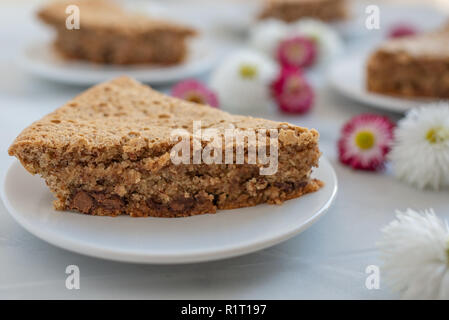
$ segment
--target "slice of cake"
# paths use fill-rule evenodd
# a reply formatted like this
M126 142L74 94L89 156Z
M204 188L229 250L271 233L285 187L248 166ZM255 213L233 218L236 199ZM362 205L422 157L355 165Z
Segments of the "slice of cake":
M39 18L56 29L57 35L54 45L56 49L66 57L91 61L98 63L111 64L174 64L179 63L186 57L188 50L187 45L187 39L196 34L192 28L152 18L136 13L127 12L112 2L105 0L78 0L72 1L52 2L38 12ZM75 11L71 11L74 5L79 8L79 29L73 28ZM66 21L68 21L71 29L67 28Z
M292 22L302 18L306 18L306 17L319 19L327 22L334 21L343 20L348 17L346 0L266 0L264 7L260 15L260 19L269 18L273 18L282 20L286 22Z
M449 98L449 32L439 31L419 35L389 40L382 45L369 57L366 68L366 84L367 90L372 92L402 97L422 97L445 98Z
M256 205L262 203L280 204L284 201L318 190L323 183L311 178L312 168L318 166L320 154L318 146L318 132L284 123L230 114L211 107L189 102L166 96L130 78L122 77L93 87L58 109L25 129L16 139L9 149L9 154L18 158L22 164L30 173L41 175L56 198L53 206L59 210L73 210L92 215L116 215L177 217L206 213L213 213L218 209L229 209ZM233 139L232 133L242 133L243 140ZM253 150L257 150L255 160Z

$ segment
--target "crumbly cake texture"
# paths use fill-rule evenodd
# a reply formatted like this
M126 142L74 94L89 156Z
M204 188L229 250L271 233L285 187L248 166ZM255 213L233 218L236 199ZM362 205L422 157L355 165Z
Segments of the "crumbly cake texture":
M347 18L348 12L346 0L266 0L264 7L260 15L260 19L271 18L279 19L288 22L293 22L299 19L308 17L310 18L314 18L329 22L332 21L343 20Z
M41 175L56 198L53 206L59 210L72 210L93 215L117 215L175 217L215 212L219 209L229 209L251 206L261 203L279 204L284 201L318 190L323 183L310 177L313 167L317 167L320 155L318 144L319 135L317 131L282 123L249 117L233 115L216 109L166 96L130 78L122 77L91 88L27 128L19 135L9 149L9 154L18 158L23 166L31 173ZM278 133L278 171L271 175L260 175L259 169L261 164L213 164L175 164L171 161L170 152L175 143L170 138L174 129L183 128L191 134L193 130L193 121L199 120L202 128L216 128L221 135L232 124L237 129L275 129ZM231 148L235 153L235 143Z
M389 40L383 44L369 57L366 67L366 84L367 90L376 93L409 98L416 97L449 98L449 32L445 31L438 31L429 33Z
M107 64L174 64L182 62L188 52L188 39L197 33L194 29L167 21L151 18L138 13L127 12L113 2L105 0L70 0L53 2L39 10L38 17L43 21L56 29L57 36L54 42L55 48L65 57ZM68 5L77 5L80 12L80 28L69 30L66 26L66 20L69 15L65 11Z

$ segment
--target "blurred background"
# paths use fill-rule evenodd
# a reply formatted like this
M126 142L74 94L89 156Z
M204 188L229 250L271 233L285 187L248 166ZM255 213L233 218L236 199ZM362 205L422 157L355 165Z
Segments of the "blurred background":
M0 108L8 111L9 116L0 120L16 123L18 128L24 127L32 119L36 119L59 106L89 86L82 83L68 83L52 79L60 64L51 62L51 69L44 66L38 72L28 64L24 66L21 62L24 52L33 43L50 43L54 35L53 30L39 21L35 14L37 9L49 1L25 0L0 0L0 41L2 49L0 53ZM226 55L236 50L249 46L249 36L257 21L257 16L263 5L263 0L155 0L151 1L135 0L117 1L128 9L161 18L165 18L197 28L201 33L202 38L207 39L206 46L213 50L214 62L205 70L194 76L207 84L211 73ZM386 38L388 33L396 25L405 23L420 31L431 30L439 27L446 22L449 6L449 0L379 0L375 1L349 0L350 17L347 21L329 24L331 28L338 33L344 44L343 55L360 51L369 51ZM326 131L337 129L349 115L365 109L351 101L343 100L326 89L326 67L311 71L309 78L317 92L316 109L304 116L291 116L287 118L271 109L262 109L252 115L292 122L321 129L326 137ZM365 9L370 4L379 4L381 21L379 30L367 30L365 23L366 16ZM156 83L150 85L165 92L169 92L175 81L162 84ZM337 104L352 105L344 111L349 113L343 118ZM16 133L8 131L6 140L2 146L3 151ZM31 115L22 121L21 105ZM328 98L332 99L332 106L328 107ZM92 71L102 72L92 67Z

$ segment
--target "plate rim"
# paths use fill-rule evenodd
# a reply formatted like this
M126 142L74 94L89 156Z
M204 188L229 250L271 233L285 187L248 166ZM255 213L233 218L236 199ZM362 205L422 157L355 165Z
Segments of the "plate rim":
M320 165L325 162L328 167L333 184L330 197L326 201L326 202L303 223L287 232L282 233L265 241L253 242L247 243L243 245L235 245L224 249L194 252L191 251L186 254L178 254L174 253L162 254L154 254L149 255L142 252L119 249L115 250L108 248L93 246L89 242L82 240L75 240L58 236L51 232L46 232L30 223L22 214L16 212L13 206L9 200L6 192L8 177L15 166L20 166L20 162L16 160L7 165L9 167L3 173L1 177L0 197L9 215L22 227L27 231L41 240L45 242L68 251L91 257L112 261L132 263L161 265L194 263L214 261L249 254L270 247L285 241L299 234L307 229L324 215L335 201L338 189L338 182L336 173L331 163L326 157L322 156L320 160Z
M40 59L36 60L29 57L29 51L33 49L46 50L54 50L52 47L52 40L32 40L25 45L15 59L16 64L24 71L39 78L71 85L90 86L109 80L120 75L128 75L142 82L155 85L162 85L172 83L207 72L219 59L219 54L215 44L210 45L212 40L204 36L196 38L189 42L189 47L193 47L198 46L202 48L208 43L207 47L209 52L205 58L182 64L165 67L156 65L104 65L98 64L99 69L96 71L92 68L88 69L89 74L86 78L86 73L82 71L73 77L73 74L62 75L66 69L62 68L54 61L49 63ZM151 76L151 68L156 68L161 72L164 68L169 70L172 73L179 73L179 68L186 68L181 72L181 76ZM92 67L98 66L94 63L80 60L74 60L73 63L79 64L85 67ZM115 72L114 74L102 73L105 68ZM41 71L45 68L45 72ZM112 70L115 68L119 70Z
M435 98L435 99L418 98L412 99L403 98L373 93L363 90L349 90L338 81L335 76L336 70L342 64L352 62L353 67L358 66L360 62L365 62L369 55L373 51L368 51L368 52L349 54L342 57L333 62L329 68L327 74L326 73L327 82L332 89L346 98L358 103L378 109L402 114L407 112L411 109L419 106L444 101L449 101L449 100ZM348 68L353 72L363 72L363 70L358 70L358 68Z

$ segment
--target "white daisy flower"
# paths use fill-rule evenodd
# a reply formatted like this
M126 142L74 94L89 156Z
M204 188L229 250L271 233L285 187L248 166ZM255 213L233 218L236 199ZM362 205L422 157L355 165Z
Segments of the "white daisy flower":
M316 40L319 54L318 53L319 63L326 63L343 52L343 43L338 33L325 23L316 19L306 18L307 19L302 19L292 24L289 32L291 36L300 35L308 37Z
M267 19L259 22L250 30L250 45L255 49L271 57L275 57L277 48L280 42L288 36L290 30L287 24L281 20L271 19Z
M279 71L276 63L269 58L262 54L254 51L247 50L243 50L235 53L224 60L212 74L210 85L217 93L221 105L223 109L233 113L242 114L249 114L255 112L259 109L269 106L273 101L271 97L270 85L276 77Z
M383 237L378 244L384 264L381 271L385 273L387 283L405 299L449 299L449 227L440 220L431 209L420 213L410 209L405 212L397 211L397 219L382 229Z
M275 58L278 47L281 41L298 36L304 36L315 40L317 44L318 54L317 62L320 64L329 62L333 58L338 55L343 51L343 43L338 33L325 23L315 19L305 18L294 23L288 24L282 21L274 19L263 20L255 25L250 32L250 45L255 49L265 54Z
M449 186L449 104L430 105L412 110L398 124L395 134L395 142L389 157L392 162L394 172L397 178L419 188L431 188L436 190Z

